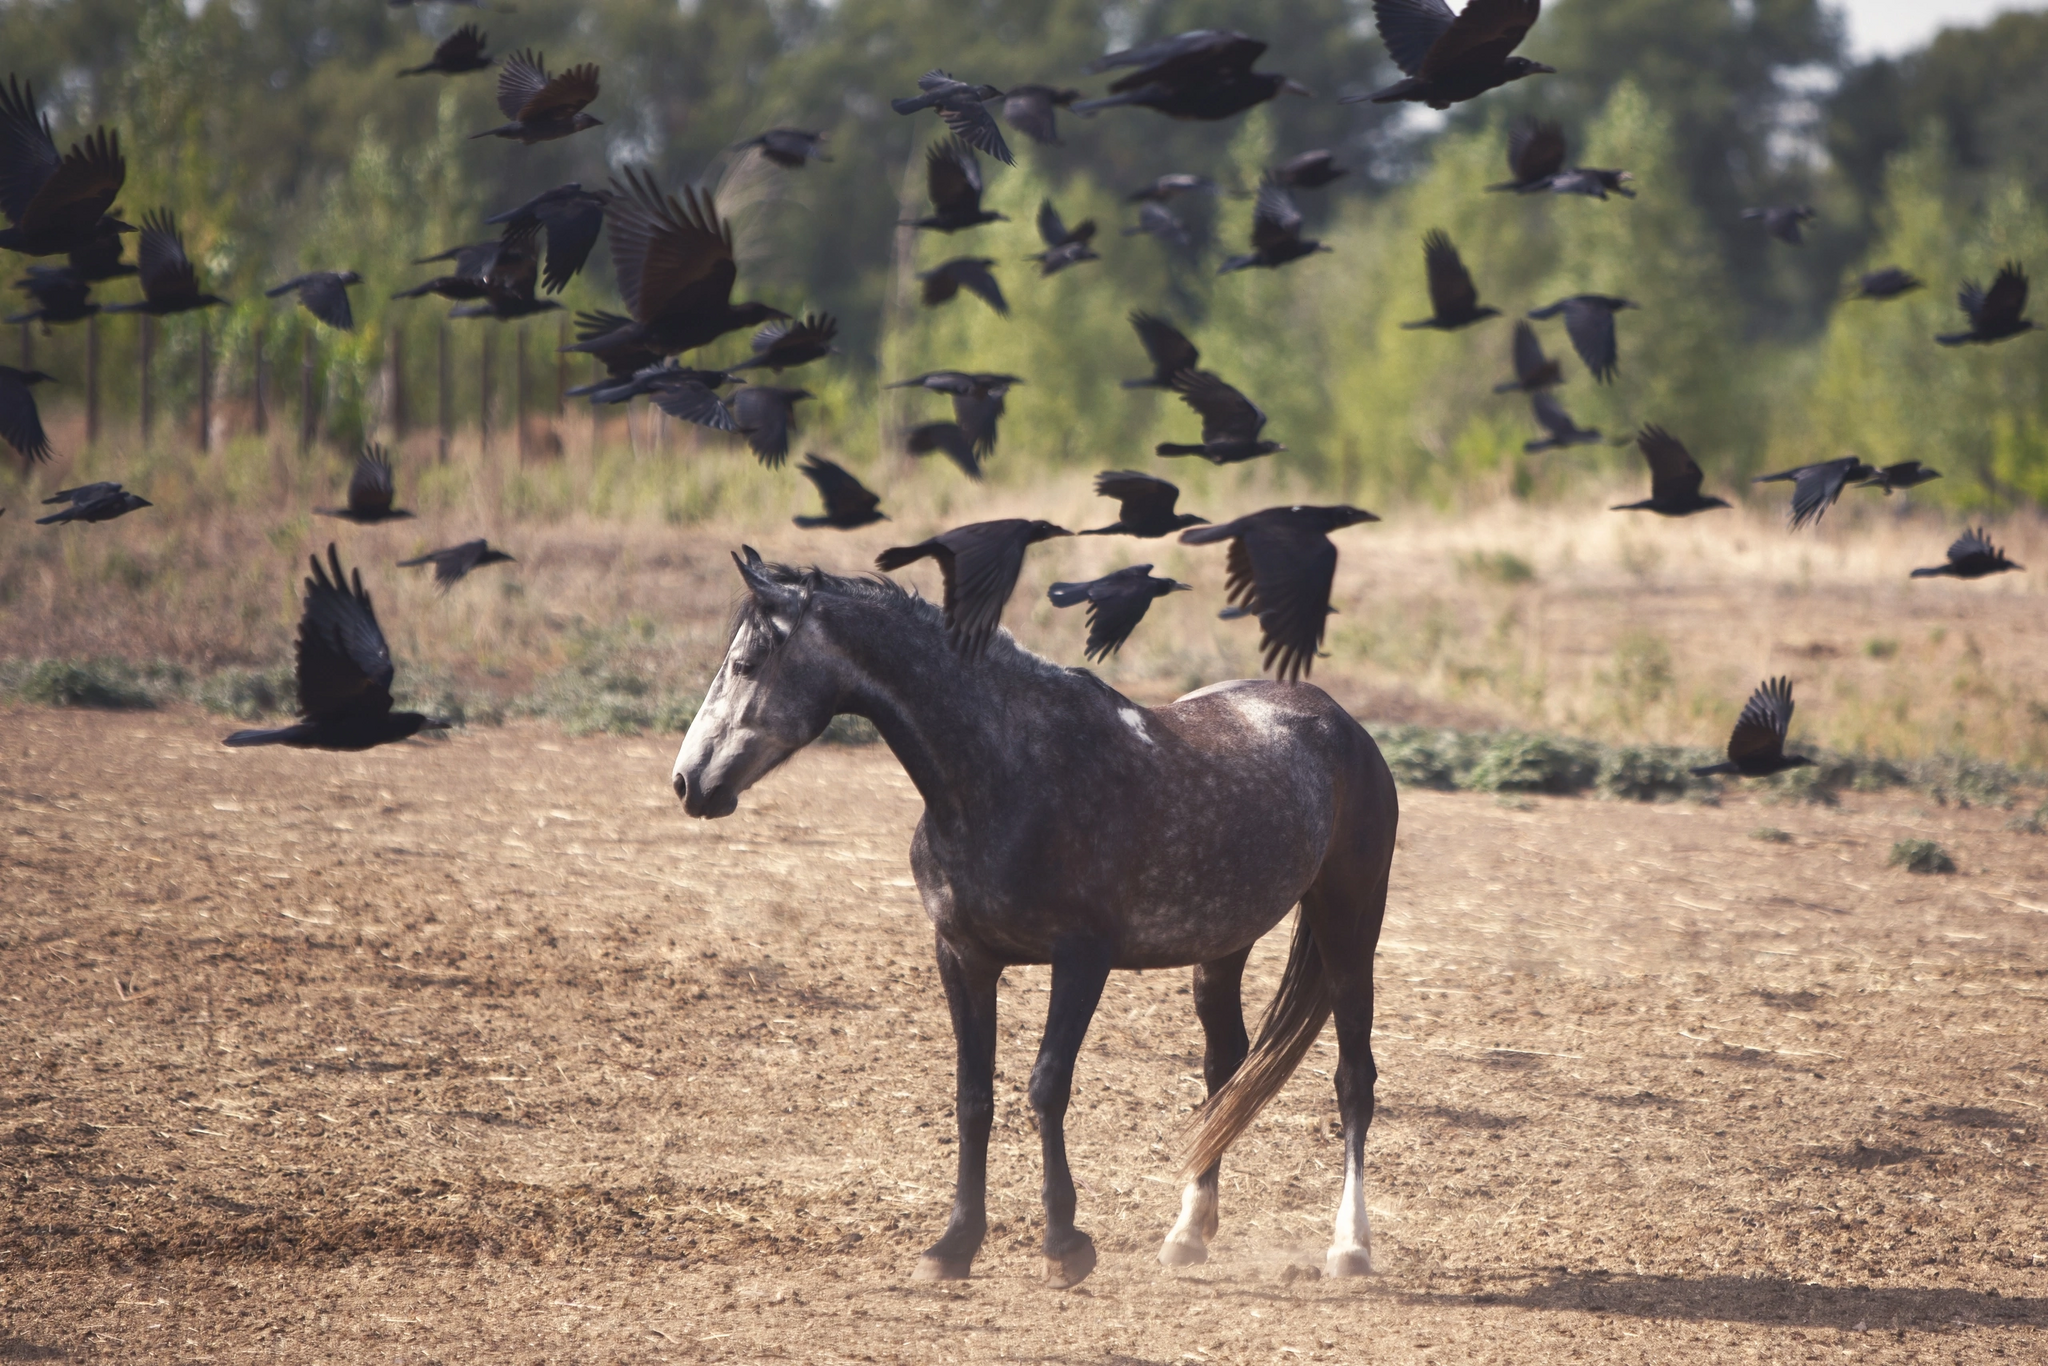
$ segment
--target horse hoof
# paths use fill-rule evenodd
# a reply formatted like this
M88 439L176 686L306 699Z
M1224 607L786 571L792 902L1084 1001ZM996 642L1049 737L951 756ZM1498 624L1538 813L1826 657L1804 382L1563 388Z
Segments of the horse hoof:
M1159 1254L1160 1263L1167 1266L1185 1266L1205 1263L1209 1256L1206 1244L1200 1241L1190 1240L1183 1241L1170 1238L1163 1242Z
M1330 1278L1368 1276L1375 1274L1370 1251L1366 1249L1341 1250L1333 1249L1326 1254L1325 1275Z
M1091 1238L1080 1233L1076 1245L1059 1256L1047 1254L1045 1281L1047 1288L1062 1290L1076 1286L1090 1274L1097 1264L1097 1254Z
M920 1257L911 1277L917 1281L936 1281L965 1280L970 1278L971 1259L959 1259L939 1257L927 1254Z

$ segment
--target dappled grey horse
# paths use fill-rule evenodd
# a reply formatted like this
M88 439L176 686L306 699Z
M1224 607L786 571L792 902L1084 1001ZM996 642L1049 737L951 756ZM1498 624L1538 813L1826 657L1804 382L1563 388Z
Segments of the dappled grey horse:
M950 1223L916 1268L919 1279L964 1279L985 1235L986 1160L993 1114L998 978L1007 964L1052 964L1047 1026L1028 1087L1042 1142L1047 1284L1073 1286L1096 1265L1092 1239L1074 1226L1075 1196L1062 1129L1077 1055L1110 970L1194 966L1193 1003L1205 1033L1208 1096L1192 1132L1182 1210L1159 1254L1168 1265L1202 1262L1217 1228L1220 1156L1290 1076L1334 1011L1339 1051L1336 1080L1345 1151L1344 1184L1326 1269L1335 1276L1372 1270L1361 1161L1373 1108L1372 967L1395 842L1398 801L1388 768L1368 734L1316 686L1249 680L1209 686L1156 709L1138 707L1087 671L1055 666L999 635L980 659L963 659L950 646L939 610L890 583L765 564L750 548L738 567L747 587L723 663L683 741L671 779L690 816L729 816L745 791L846 712L872 721L926 801L909 853L922 901L937 930L937 958L956 1034L959 1167ZM1298 902L1301 908L1281 986L1249 1048L1239 991L1249 948Z

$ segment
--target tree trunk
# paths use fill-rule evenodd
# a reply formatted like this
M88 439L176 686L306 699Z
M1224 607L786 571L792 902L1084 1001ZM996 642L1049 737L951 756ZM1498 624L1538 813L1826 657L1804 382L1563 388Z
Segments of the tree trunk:
M521 467L526 464L529 457L526 421L528 378L528 363L525 325L524 321L515 324L514 339L515 357L512 423L514 428L516 456Z
M315 338L310 326L304 335L302 355L300 397L300 451L302 455L310 452L316 440L318 419L315 389Z
M401 442L407 433L409 422L405 382L403 332L395 326L387 336L388 402L388 424L394 442Z
M87 317L86 378L86 406L87 442L89 446L97 443L100 435L99 388L99 368L100 352L97 314Z
M260 325L254 329L252 340L253 390L253 417L255 434L260 438L267 437L267 377L265 355L266 329Z
M488 457L491 431L493 339L492 324L487 321L479 325L482 335L480 358L480 456Z
M448 327L444 320L438 327L437 342L438 459L441 464L447 463L453 430L453 410L452 377Z
M212 376L209 321L203 311L200 320L198 418L198 448L201 453L209 453L211 448L211 398Z

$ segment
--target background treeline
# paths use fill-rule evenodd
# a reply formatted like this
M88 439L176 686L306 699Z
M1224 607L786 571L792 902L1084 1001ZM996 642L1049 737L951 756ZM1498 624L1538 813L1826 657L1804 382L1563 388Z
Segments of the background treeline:
M388 8L375 0L13 0L0 6L0 50L51 111L62 145L101 121L120 128L131 166L123 209L173 206L213 287L239 301L208 319L214 414L226 436L250 429L259 333L276 428L290 429L306 358L321 431L337 443L434 424L444 384L461 423L517 394L552 416L558 322L448 324L434 301L386 302L426 273L410 259L488 233L477 220L566 179L599 185L621 163L651 163L667 185L719 183L742 228L741 295L839 315L845 358L804 371L806 441L861 466L931 411L877 382L943 363L1023 374L992 477L1016 480L1043 462L1104 467L1148 462L1149 443L1192 422L1170 397L1126 395L1116 382L1145 368L1123 315L1134 306L1166 311L1187 326L1211 364L1268 409L1288 473L1359 499L1541 493L1634 459L1608 446L1525 458L1526 405L1488 392L1506 372L1506 321L1447 337L1398 330L1426 312L1419 240L1428 227L1452 232L1488 301L1512 313L1578 290L1623 293L1645 306L1624 316L1620 382L1597 391L1572 361L1564 400L1580 421L1618 435L1655 420L1687 439L1723 492L1755 469L1854 450L1872 460L1923 458L1950 473L1927 494L1964 506L2048 497L2048 348L2029 340L1968 352L1934 348L1930 334L1955 325L1954 287L2016 257L2048 277L2048 15L2009 15L1898 60L1851 64L1838 15L1809 0L1559 0L1525 48L1565 74L1522 82L1440 120L1335 101L1390 79L1367 5L1333 0L1097 4L1074 0L679 0L523 0L515 12ZM1102 87L1081 68L1104 49L1188 27L1236 26L1271 41L1265 62L1315 89L1224 125L1184 125L1136 109L1062 120L1064 147L1019 146L1018 168L990 167L990 202L1015 220L954 238L907 239L892 224L923 193L919 154L938 126L887 109L933 63L980 80ZM1250 201L1227 196L1187 207L1204 247L1184 256L1115 230L1134 219L1120 196L1162 171L1198 171L1247 189L1265 164L1317 145L1334 148L1353 173L1303 202L1333 253L1277 272L1215 277L1215 260L1245 235ZM553 69L588 60L603 66L602 130L532 149L466 137L496 122L491 77L394 79L462 22L485 27L494 53L538 47ZM1579 163L1631 169L1642 197L1605 204L1484 194L1504 173L1505 124L1524 111L1562 119ZM306 267L360 269L357 334L304 344L305 314L261 299L260 288ZM906 270L961 253L995 256L1015 312L1004 322L970 299L929 313L913 307ZM200 322L184 317L158 329L157 444L192 444ZM1042 282L1025 261L1039 198L1104 224L1104 260ZM833 160L792 175L734 164L728 145L773 123L829 130ZM101 324L103 441L134 441L134 321ZM84 333L75 326L35 340L37 362L65 383L47 402L60 416L82 391ZM1790 201L1819 208L1806 249L1783 248L1738 218L1743 206ZM1915 270L1931 287L1897 304L1839 303L1854 271L1888 263ZM603 251L564 302L616 307ZM705 359L741 355L737 336Z

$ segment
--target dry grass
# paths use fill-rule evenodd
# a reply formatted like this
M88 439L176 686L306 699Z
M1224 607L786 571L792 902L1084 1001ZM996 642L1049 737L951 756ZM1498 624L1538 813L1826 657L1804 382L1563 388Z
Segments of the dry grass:
M465 436L445 466L422 437L400 459L401 500L419 519L370 530L308 516L305 509L338 500L347 462L330 452L301 461L247 441L203 460L181 452L90 456L0 491L0 499L24 505L47 487L89 477L123 477L158 506L104 527L13 530L0 541L0 638L8 655L171 661L197 670L273 667L287 657L304 554L333 538L366 573L405 675L487 711L576 669L624 671L667 698L695 694L715 663L735 582L726 555L744 541L775 557L859 572L879 549L973 519L1044 515L1076 529L1110 520L1115 509L1089 491L1094 467L1155 466L1184 483L1183 505L1218 519L1264 505L1330 496L1292 483L1281 462L1224 470L1115 452L1085 469L1051 470L1007 451L978 488L952 470L892 457L858 473L883 491L895 521L854 533L799 532L788 518L813 506L811 487L790 471L766 472L723 440L670 424L657 440L615 418L595 446L587 416L571 414L562 455L519 466L503 433L490 460ZM1718 747L1750 687L1769 673L1791 674L1801 703L1796 740L1905 758L1968 752L2031 768L2048 763L2048 633L2038 575L2015 574L1975 584L1907 579L1911 566L1936 563L1958 527L1945 515L1854 492L1813 533L1786 533L1777 500L1676 522L1604 510L1636 477L1587 477L1544 507L1506 499L1451 509L1385 507L1386 523L1342 533L1335 616L1315 680L1374 720L1554 730L1612 742ZM1258 669L1252 625L1217 622L1224 556L1167 542L1086 537L1034 550L1007 621L1031 648L1078 663L1082 622L1045 602L1045 585L1146 559L1203 590L1163 601L1104 675L1146 701ZM424 576L392 569L397 558L482 534L520 559L437 596ZM1993 533L2021 563L2048 564L2048 524L2029 516L1993 524ZM934 594L937 574L918 566L907 577ZM537 431L536 452L564 443Z

